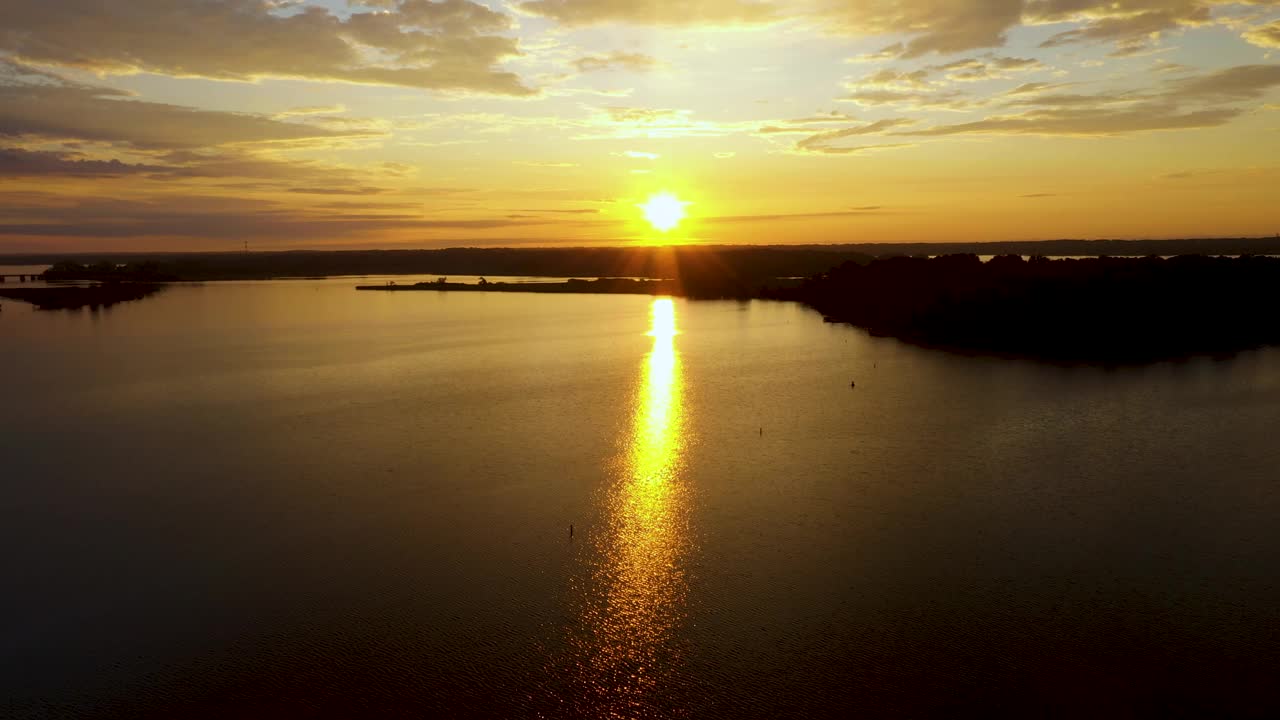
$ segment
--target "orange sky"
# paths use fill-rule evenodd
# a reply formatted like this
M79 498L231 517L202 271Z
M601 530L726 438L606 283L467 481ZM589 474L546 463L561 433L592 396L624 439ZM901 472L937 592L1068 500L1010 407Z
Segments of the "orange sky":
M1280 2L1203 0L800 0L530 0L519 2L180 0L6 0L0 17L0 252L299 248L618 244L639 242L810 243L1273 235L1280 225ZM640 204L663 191L681 200L687 217L665 234L646 222Z

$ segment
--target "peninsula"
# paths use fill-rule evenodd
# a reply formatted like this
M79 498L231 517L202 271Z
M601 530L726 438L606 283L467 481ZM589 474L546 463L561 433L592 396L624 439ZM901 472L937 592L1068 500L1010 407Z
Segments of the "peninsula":
M1144 362L1187 355L1228 353L1259 346L1280 344L1280 314L1276 314L1276 288L1280 288L1280 258L1256 256L1226 257L1195 256L1127 258L1049 259L1041 257L999 256L983 263L975 254L930 258L893 257L864 264L846 263L794 287L766 293L768 297L801 302L821 312L830 321L844 322L914 343L958 350L1000 353L1071 362Z
M768 299L800 302L822 313L828 321L853 324L876 334L952 350L1025 356L1054 361L1119 363L1143 362L1195 354L1227 353L1257 346L1280 343L1280 317L1272 311L1274 288L1280 287L1280 258L1256 256L1230 257L1186 256L1171 257L1056 259L1003 255L984 262L975 254L928 257L899 257L846 263L803 280L780 278L729 278L710 272L658 280L607 278L558 282L514 282L450 283L446 278L408 285L389 283L357 286L358 291L398 291L582 293L670 295L701 299Z

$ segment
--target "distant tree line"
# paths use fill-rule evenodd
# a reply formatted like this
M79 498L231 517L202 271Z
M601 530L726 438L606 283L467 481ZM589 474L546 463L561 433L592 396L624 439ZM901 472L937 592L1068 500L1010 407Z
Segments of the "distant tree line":
M53 282L64 281L128 282L157 282L177 280L178 276L162 268L160 263L153 261L144 261L132 263L118 263L106 260L90 264L84 264L73 261L65 260L54 264L41 275L44 280Z
M1260 256L1226 257L1195 256L1127 258L1059 259L1005 255L983 262L974 254L928 258L896 257L861 263L847 262L794 288L784 288L767 295L807 303L832 320L858 325L875 333L930 345L1079 361L1139 361L1197 353L1223 353L1265 344L1280 344L1280 314L1276 313L1280 289L1280 259Z
M78 273L116 272L106 266L115 262L135 269L143 267L166 277L189 281L390 274L457 275L570 277L701 278L735 278L732 287L754 287L759 278L812 276L846 260L870 260L870 256L844 248L768 246L700 246L666 247L637 246L593 248L456 248L433 250L305 251L287 252L150 254L143 256L124 255L87 265L76 259L62 259L53 271L66 276Z

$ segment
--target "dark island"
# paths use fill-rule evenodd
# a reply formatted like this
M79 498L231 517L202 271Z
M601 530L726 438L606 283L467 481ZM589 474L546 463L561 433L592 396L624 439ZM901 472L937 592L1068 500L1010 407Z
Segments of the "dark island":
M66 285L47 287L21 288L0 288L0 297L27 302L33 305L40 310L58 310L88 308L107 308L119 303L139 300L159 292L163 286L158 284L135 282L115 282L89 285Z

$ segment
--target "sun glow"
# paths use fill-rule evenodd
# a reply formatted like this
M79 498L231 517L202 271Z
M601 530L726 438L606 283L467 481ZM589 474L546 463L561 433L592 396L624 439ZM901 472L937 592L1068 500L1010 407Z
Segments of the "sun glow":
M645 203L638 205L643 212L645 218L655 230L666 233L676 227L685 216L685 206L691 204L681 200L671 192L661 192L650 196Z

